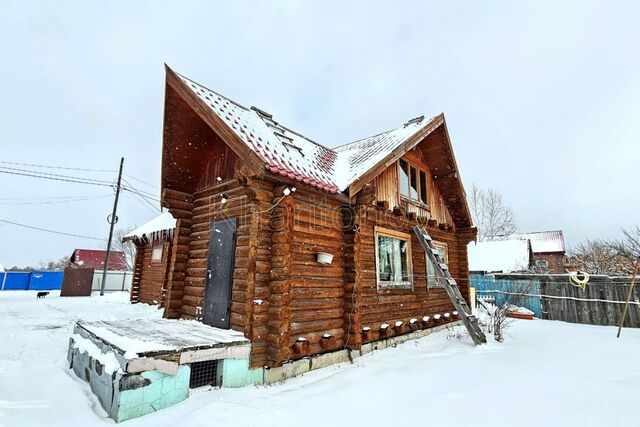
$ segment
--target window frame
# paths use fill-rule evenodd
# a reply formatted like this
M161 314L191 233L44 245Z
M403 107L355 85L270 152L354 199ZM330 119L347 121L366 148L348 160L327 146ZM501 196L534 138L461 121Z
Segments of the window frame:
M374 255L375 259L376 281L376 289L378 293L382 290L398 289L402 289L414 291L413 269L412 254L412 249L411 244L412 238L411 234L401 232L377 226L374 226L374 239L375 251ZM407 245L407 275L410 280L401 282L393 281L380 281L379 258L379 236L387 237L398 240L405 241Z
M430 178L429 170L405 158L401 158L396 162L398 181L398 194L401 200L405 200L409 203L417 205L428 210L430 210L429 198L430 192L429 186ZM408 195L403 195L402 188L403 170L401 166L401 162L407 163L406 186L408 190ZM412 169L416 171L416 183L417 187L416 192L416 199L412 198L412 193L413 189L411 183ZM423 172L425 176L425 188L426 202L422 202L422 185L420 181L420 176Z
M427 289L439 289L444 288L444 284L438 284L435 280L431 280L431 277L429 273L429 266L431 262L428 256L425 253L426 271L427 285ZM432 243L434 247L438 247L444 249L445 263L449 267L449 263L448 250L449 250L447 242L437 241L433 240Z
M157 243L152 245L151 258L151 264L161 264L164 254L164 244L162 243ZM154 252L159 248L160 250L160 255L159 259L155 259L154 256Z

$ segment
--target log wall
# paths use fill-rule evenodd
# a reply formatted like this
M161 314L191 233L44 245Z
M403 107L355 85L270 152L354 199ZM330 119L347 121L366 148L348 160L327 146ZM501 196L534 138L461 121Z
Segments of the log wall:
M428 288L427 279L427 271L425 254L412 229L418 223L402 213L396 214L373 203L378 195L374 185L370 185L362 190L358 197L357 216L357 232L354 237L355 299L357 306L357 313L353 320L352 336L349 340L357 347L361 342L380 339L380 326L385 323L393 326L398 320L408 325L411 318L423 319L422 316L454 311L454 307L443 288ZM411 238L413 289L377 289L375 245L375 226L409 234ZM466 250L469 236L452 230L443 230L436 226L428 226L424 224L434 241L447 243L450 271L459 284L462 293L468 301L468 268ZM367 339L359 337L363 328L370 328L371 332Z
M353 268L346 265L344 253L343 217L340 203L332 197L298 190L293 196L295 202L293 232L291 279L292 283L290 345L300 338L309 341L308 352L315 353L334 350L344 347L345 279L345 268ZM331 265L322 265L317 260L317 254L322 252L334 255ZM293 355L297 357L305 355L306 350Z
M395 324L399 319L408 325L410 319L454 310L443 289L427 289L425 256L412 230L417 221L403 212L393 212L377 201L375 185L365 186L351 206L332 196L302 189L286 196L283 183L242 176L238 176L197 191L193 196L165 190L163 200L178 219L178 226L169 252L168 299L164 315L201 320L204 301L210 230L213 221L229 217L237 218L236 258L233 276L230 327L243 333L252 343L250 366L279 366L285 361L345 347L359 348L362 343L380 338L378 331L382 323ZM374 229L377 225L411 234L414 290L377 290ZM472 234L432 224L429 230L435 240L447 243L450 269L460 283L463 294L468 295L466 244ZM331 265L320 265L316 258L319 251L334 255ZM365 325L371 328L372 335L363 337L362 329Z
M167 267L171 256L170 252L171 246L171 242L159 242L150 244L136 244L136 259L134 275L134 280L132 285L132 302L139 302L164 307L166 296L166 282L168 270ZM162 258L160 262L152 262L152 257L153 247L160 243L163 248ZM134 294L137 300L133 300Z
M167 208L176 220L176 226L171 244L169 263L166 283L167 293L164 317L169 318L177 318L181 317L182 311L181 311L184 292L187 262L189 255L189 245L192 221L191 220L193 205L193 195L180 191L164 188L162 194L162 205Z

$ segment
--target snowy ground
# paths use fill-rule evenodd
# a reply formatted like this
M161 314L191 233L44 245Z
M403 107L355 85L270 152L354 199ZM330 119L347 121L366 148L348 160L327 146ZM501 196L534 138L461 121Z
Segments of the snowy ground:
M353 425L384 426L414 425L449 426L601 426L638 425L636 392L640 389L640 366L635 360L640 352L640 330L624 330L622 339L615 340L616 328L578 325L558 322L535 320L513 322L504 343L473 347L469 338L452 338L443 333L358 358L353 365L345 364L309 373L280 385L218 390L198 390L186 401L174 407L121 424L127 426L168 426L173 425L206 426L330 426ZM161 316L155 308L142 305L129 306L127 295L119 293L100 298L60 298L52 294L45 300L37 300L33 292L0 292L0 426L86 426L111 424L87 386L65 368L67 344L74 320L109 320Z

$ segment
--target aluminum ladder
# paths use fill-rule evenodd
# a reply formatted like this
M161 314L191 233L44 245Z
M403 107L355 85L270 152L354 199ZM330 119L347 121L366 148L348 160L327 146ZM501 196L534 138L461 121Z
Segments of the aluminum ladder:
M478 324L478 320L472 313L471 309L462 295L455 280L451 275L447 265L439 255L433 252L434 247L432 239L424 227L415 226L414 231L429 260L433 266L437 277L442 283L448 295L459 314L475 345L486 343L486 337Z

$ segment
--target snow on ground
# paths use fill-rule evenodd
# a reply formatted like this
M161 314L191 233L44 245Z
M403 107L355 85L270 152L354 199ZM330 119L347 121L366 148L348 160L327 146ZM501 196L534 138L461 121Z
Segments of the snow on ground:
M356 359L353 365L343 364L308 373L279 385L228 389L198 389L182 404L121 424L133 427L182 425L197 426L330 426L353 425L388 426L404 425L461 426L602 426L637 425L635 392L640 388L640 366L634 361L640 352L640 330L624 330L621 339L616 340L616 328L569 324L561 322L516 320L508 330L505 342L474 347L468 337L455 338L453 333L444 332ZM66 370L66 349L74 320L109 320L160 316L155 308L142 305L129 306L125 294L113 294L103 298L56 298L54 294L45 300L35 300L35 293L25 292L0 292L0 424L8 426L86 426L111 424L87 386Z

